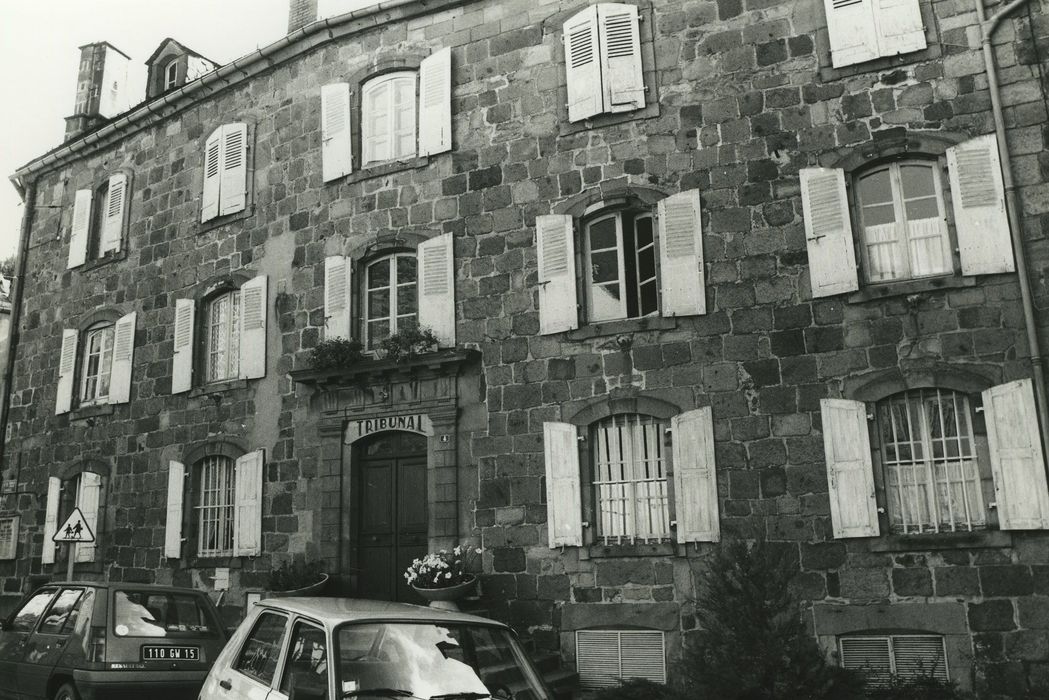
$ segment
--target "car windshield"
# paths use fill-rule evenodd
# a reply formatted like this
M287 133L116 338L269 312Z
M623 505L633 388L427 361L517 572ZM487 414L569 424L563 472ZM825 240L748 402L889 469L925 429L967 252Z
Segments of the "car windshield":
M187 593L140 591L117 591L114 596L115 602L113 621L113 633L119 637L183 637L216 636L220 633L218 625L197 594Z
M426 700L433 698L485 698L523 700L548 700L547 693L516 640L507 630L493 626L462 624L441 625L429 623L388 623L346 624L337 629L338 659L338 686L341 697L365 698L388 698L401 691Z

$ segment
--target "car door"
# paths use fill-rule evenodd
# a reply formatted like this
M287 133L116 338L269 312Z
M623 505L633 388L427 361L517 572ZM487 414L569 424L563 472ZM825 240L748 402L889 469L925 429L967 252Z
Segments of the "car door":
M4 621L0 634L0 680L0 698L11 699L19 698L21 692L17 681L19 668L23 665L26 642L41 616L47 608L58 589L54 587L47 587L34 593L10 616Z
M303 618L299 618L294 621L282 664L282 669L277 686L270 694L268 700L329 700L332 696L333 675L328 653L330 647L323 625Z
M218 691L209 696L207 700L267 700L279 665L285 651L289 618L284 614L267 610L260 614L228 668L217 669Z
M22 694L31 698L46 697L48 682L54 667L61 657L69 641L85 592L84 587L62 587L54 598L25 642L23 659L16 672L16 683Z

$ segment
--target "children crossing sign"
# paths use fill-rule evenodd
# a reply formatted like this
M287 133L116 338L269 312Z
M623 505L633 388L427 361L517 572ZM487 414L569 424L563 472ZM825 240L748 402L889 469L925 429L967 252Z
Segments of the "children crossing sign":
M79 508L74 508L73 512L69 516L62 526L57 529L55 534L52 539L57 543L63 542L74 543L91 543L95 541L95 536Z

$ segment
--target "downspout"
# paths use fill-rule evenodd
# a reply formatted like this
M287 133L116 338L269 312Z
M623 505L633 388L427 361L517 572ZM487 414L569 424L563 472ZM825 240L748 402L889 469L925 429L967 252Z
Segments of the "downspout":
M1031 354L1034 390L1043 451L1043 455L1049 455L1049 402L1043 365L1044 361L1039 341L1029 273L1024 247L1020 210L1007 142L995 58L992 45L993 35L1007 15L1024 4L1029 0L1014 0L988 19L985 15L983 0L974 0L995 126L995 131L1001 162L1007 214L1010 227L1013 249L1017 270L1028 342ZM1049 464L1042 465L1049 474Z

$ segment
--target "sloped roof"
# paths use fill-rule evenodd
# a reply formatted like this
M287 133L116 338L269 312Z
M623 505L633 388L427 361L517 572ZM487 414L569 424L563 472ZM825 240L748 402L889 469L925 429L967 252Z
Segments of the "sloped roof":
M145 64L149 65L153 63L159 55L161 55L169 45L174 45L180 52L200 58L209 62L217 66L222 65L187 47L171 37L168 37L161 41L157 49L146 59Z

